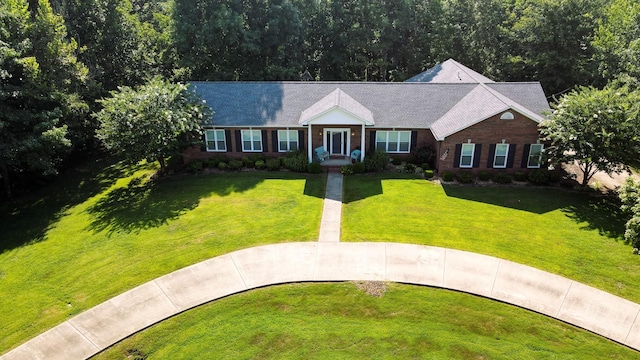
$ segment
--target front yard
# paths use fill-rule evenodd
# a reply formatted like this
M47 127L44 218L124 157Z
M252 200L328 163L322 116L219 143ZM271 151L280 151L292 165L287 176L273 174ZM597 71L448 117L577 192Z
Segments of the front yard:
M59 182L24 200L0 208L2 235L0 262L0 293L11 295L0 297L0 354L73 316L116 295L159 276L194 263L238 249L276 242L317 240L321 215L325 176L275 172L248 172L201 175L179 175L150 182L147 177L156 170L148 164L134 167L96 162L93 166L67 174ZM124 342L118 349L142 347L158 354L196 354L214 344L225 351L220 357L279 357L265 349L267 343L277 344L284 357L296 358L338 351L353 355L387 353L405 357L433 350L436 358L446 358L458 352L492 357L543 358L584 344L574 359L597 353L612 354L610 358L624 358L637 353L587 333L516 308L462 294L393 284L383 298L362 297L346 283L321 285L295 285L252 291L188 312ZM342 241L393 241L449 247L497 256L572 278L640 303L640 258L631 254L631 248L620 239L625 225L614 200L549 188L445 186L396 174L346 177L342 227ZM333 347L314 346L311 339L338 344ZM395 333L416 327L421 327L400 338ZM236 324L243 337L228 329L227 324ZM521 331L514 330L520 324L532 323ZM506 344L496 352L488 349Z

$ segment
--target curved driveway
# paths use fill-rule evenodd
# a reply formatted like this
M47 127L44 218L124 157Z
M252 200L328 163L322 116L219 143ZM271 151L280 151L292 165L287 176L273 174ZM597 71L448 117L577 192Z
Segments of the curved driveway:
M275 244L241 250L204 261L153 280L105 302L57 326L4 355L0 359L85 359L140 330L181 312L216 299L257 287L292 282L363 280L389 281L438 287L466 292L520 306L583 328L640 351L640 305L574 281L530 267L493 257L456 250L428 246L393 243L358 243L306 242Z

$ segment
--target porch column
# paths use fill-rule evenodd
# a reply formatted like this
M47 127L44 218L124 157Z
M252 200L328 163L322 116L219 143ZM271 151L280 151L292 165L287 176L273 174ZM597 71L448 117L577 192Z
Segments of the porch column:
M310 122L308 125L308 143L307 141L308 147L308 159L309 163L313 162L313 150L314 152L312 141L312 126Z
M365 124L363 123L361 127L361 146L360 161L362 162L364 161L365 153L365 146L366 148L365 139Z

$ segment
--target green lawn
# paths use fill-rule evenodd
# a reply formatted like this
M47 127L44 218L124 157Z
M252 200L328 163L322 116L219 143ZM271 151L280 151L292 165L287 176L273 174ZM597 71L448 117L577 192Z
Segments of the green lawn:
M345 177L345 205L343 209L342 241L383 241L413 243L455 248L494 256L525 264L576 280L640 303L640 257L632 255L631 247L622 240L624 221L617 202L611 198L596 197L590 194L564 191L560 189L525 187L493 187L442 185L418 179L394 179L381 176Z
M202 175L180 175L151 182L146 181L155 169L151 166L126 167L99 162L63 175L59 182L19 202L3 206L0 212L0 226L2 233L0 264L0 354L36 335L93 306L147 281L194 263L239 249L270 243L317 240L322 209L325 179L324 175L302 175L290 173L255 172Z
M96 359L128 359L136 355L146 359L195 359L204 358L227 359L527 359L638 359L637 352L568 325L519 308L482 298L440 289L396 284L390 284L381 298L368 295L349 282L332 284L307 284L285 285L254 290L217 301L174 317L126 340L98 355Z
M0 353L103 301L154 278L202 260L242 248L285 241L314 241L318 236L325 176L287 173L253 172L201 175L179 175L150 182L146 181L155 168L147 165L131 167L100 161L64 174L57 183L18 202L1 206L0 292L11 296L0 296ZM582 346L584 352L576 352L575 358L590 357L589 353L630 354L626 348L526 311L471 296L440 290L394 285L382 299L361 297L347 284L285 286L248 292L190 311L140 334L109 353L115 357L131 345L162 358L173 358L172 350L188 358L213 345L223 357L310 357L336 351L370 357L388 353L407 358L425 349L445 359L453 354L495 358L552 358L554 353L567 354ZM557 273L640 303L640 260L621 239L624 224L616 201L551 188L442 186L424 180L388 178L399 175L345 177L345 205L343 211L343 241L392 241L444 246L497 256ZM316 336L335 347L322 347L314 342ZM419 328L404 337L397 336L401 329ZM234 332L234 318L244 324ZM288 331L292 319L300 324ZM489 325L478 327L476 318ZM283 316L272 310L281 307ZM386 310L380 314L370 309Z

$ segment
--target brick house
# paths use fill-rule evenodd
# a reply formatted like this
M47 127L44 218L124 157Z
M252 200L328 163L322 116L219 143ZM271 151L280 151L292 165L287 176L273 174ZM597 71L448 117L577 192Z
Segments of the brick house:
M241 157L259 153L269 156L279 156L290 150L305 150L310 161L317 161L314 149L322 146L332 158L348 158L354 149L361 149L360 160L364 159L368 152L378 149L386 151L393 157L406 157L415 149L429 144L436 152L435 167L439 173L449 170L468 169L475 171L490 169L522 170L540 167L540 156L544 146L539 140L538 126L549 106L539 82L495 82L451 59L401 83L343 82L191 82L196 91L215 112L205 129L204 144L184 151L185 160L204 159L223 153L230 157Z

